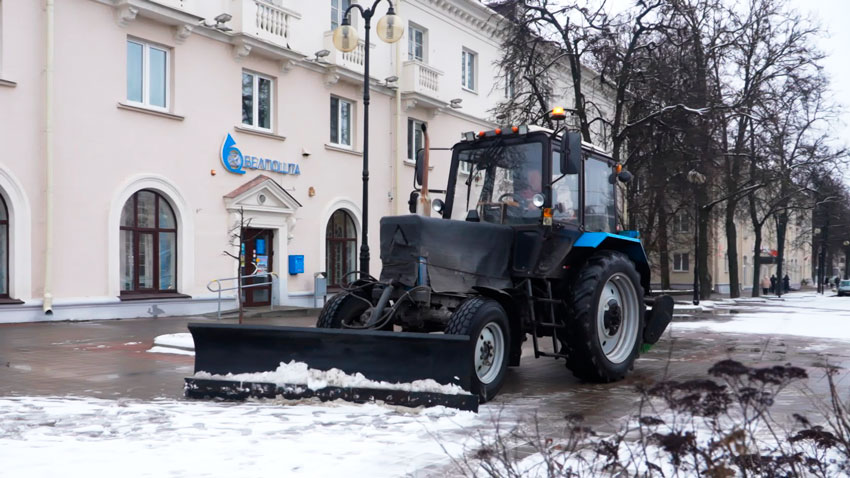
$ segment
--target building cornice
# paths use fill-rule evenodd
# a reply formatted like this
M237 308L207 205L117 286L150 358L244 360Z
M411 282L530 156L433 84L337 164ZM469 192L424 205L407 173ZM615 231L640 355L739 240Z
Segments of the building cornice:
M420 0L421 3L426 5L450 18L452 18L468 27L472 31L480 32L487 36L494 38L499 42L505 39L505 33L504 24L507 20L496 11L474 0Z

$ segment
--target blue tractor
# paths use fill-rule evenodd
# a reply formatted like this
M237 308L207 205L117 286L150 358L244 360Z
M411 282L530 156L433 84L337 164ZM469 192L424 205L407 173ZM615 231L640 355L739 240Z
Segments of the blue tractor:
M502 385L509 366L519 366L523 344L530 336L535 357L545 356L563 359L576 377L591 382L610 382L622 379L632 367L640 351L657 342L672 318L673 302L669 296L650 296L650 266L636 231L618 231L618 182L630 178L607 154L582 142L578 134L521 126L465 134L453 148L446 190L429 190L427 185L411 193L411 212L430 193L441 197L427 202L436 217L414 214L381 218L380 230L382 270L378 279L361 275L329 300L318 317L316 328L190 325L196 341L196 371L239 372L270 370L283 360L299 360L321 369L337 368L378 380L407 381L429 378L443 384L458 384L481 402L494 398ZM428 158L427 152L418 158L415 185L427 182ZM443 403L431 396L426 404Z

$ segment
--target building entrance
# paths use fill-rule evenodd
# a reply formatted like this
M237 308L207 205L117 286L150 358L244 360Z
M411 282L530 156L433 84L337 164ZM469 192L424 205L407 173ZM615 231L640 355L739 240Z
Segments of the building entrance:
M262 275L273 271L273 231L268 229L257 229L245 228L243 232L243 241L241 245L243 258L243 263L241 269L241 276L260 275L259 277L250 277L244 280L244 285L256 285L243 290L242 296L243 304L248 307L270 306L272 297L272 276Z

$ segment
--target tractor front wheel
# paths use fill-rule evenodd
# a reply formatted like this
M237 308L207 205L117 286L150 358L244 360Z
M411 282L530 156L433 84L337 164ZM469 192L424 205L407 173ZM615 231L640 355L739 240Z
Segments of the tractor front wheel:
M346 325L361 325L365 324L369 317L366 313L371 311L371 305L367 300L348 292L343 292L337 294L328 301L323 308L317 320L316 328L342 328Z
M600 251L588 259L573 283L569 297L571 309L570 330L566 342L569 352L567 367L580 379L595 382L612 382L624 378L638 357L644 325L645 308L640 278L633 263L623 253L612 251Z
M508 354L510 343L510 332L507 315L501 305L494 300L480 297L473 297L464 301L453 313L446 328L446 334L470 336L471 358L475 372L473 379L478 386L481 403L494 399L503 384L508 364Z

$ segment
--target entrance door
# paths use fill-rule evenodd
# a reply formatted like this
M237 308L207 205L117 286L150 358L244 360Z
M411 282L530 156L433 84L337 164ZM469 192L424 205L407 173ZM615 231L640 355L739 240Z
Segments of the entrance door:
M273 231L265 229L244 229L243 234L242 250L244 261L240 271L242 276L272 272L273 256L272 243ZM242 299L245 306L250 307L271 305L272 289L272 277L267 275L256 277L249 277L244 280L243 285L264 284L243 289Z

